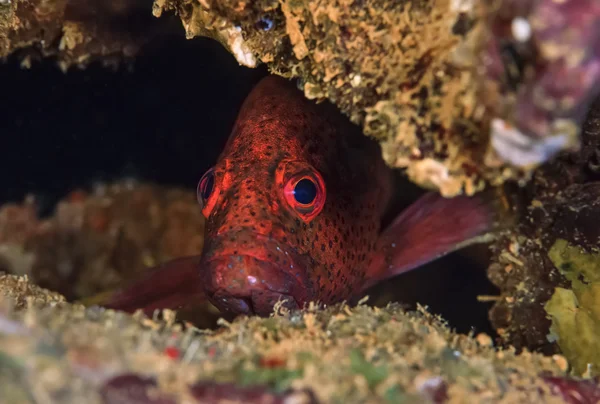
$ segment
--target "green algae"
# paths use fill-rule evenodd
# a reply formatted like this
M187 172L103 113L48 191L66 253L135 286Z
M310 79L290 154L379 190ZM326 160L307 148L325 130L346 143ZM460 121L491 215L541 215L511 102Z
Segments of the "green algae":
M349 354L351 366L351 370L355 373L360 374L364 377L370 387L373 388L387 378L388 374L388 369L384 366L377 366L373 364L366 359L361 351L357 349L352 349Z
M557 239L549 251L548 255L553 263L569 281L573 282L573 288L579 288L591 282L600 282L600 252L594 253L589 253L579 247L569 244L565 239ZM579 278L583 275L583 279Z
M552 324L550 328L550 337L556 340L560 348L571 364L575 373L581 374L587 371L590 364L593 370L600 368L600 304L600 253L589 253L579 247L571 245L564 239L557 239L549 251L548 256L564 277L571 282L571 289L557 287L549 301L545 304L545 309L552 319Z
M237 382L243 386L263 385L267 385L275 391L278 392L282 392L290 388L294 380L299 379L303 376L303 369L269 368L256 368L254 369L241 369L237 377Z

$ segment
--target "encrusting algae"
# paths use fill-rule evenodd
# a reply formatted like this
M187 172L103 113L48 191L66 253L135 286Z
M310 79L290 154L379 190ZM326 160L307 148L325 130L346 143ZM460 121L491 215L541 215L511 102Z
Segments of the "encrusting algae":
M517 226L492 244L494 255L488 271L489 278L501 289L501 295L490 312L490 318L504 343L515 347L539 351L549 354L562 352L573 366L574 373L596 375L600 364L600 340L596 337L599 331L600 317L598 310L600 299L598 255L600 200L600 187L598 171L598 152L600 148L600 103L596 99L583 126L582 149L576 153L565 154L537 169L530 184L519 191L524 200L522 217Z
M173 33L173 22L166 19L158 20L151 15L151 7L137 0L115 0L108 2L100 0L0 0L0 58L16 54L23 68L29 68L34 62L44 58L52 58L64 72L73 67L85 68L94 61L99 61L106 67L117 66L136 57L144 46L159 36Z
M38 213L38 203L33 196L27 196L21 204L10 203L0 206L0 271L18 275L25 275L35 284L62 294L70 301L81 299L116 287L141 274L149 267L173 258L201 252L204 240L204 218L198 208L195 192L174 188L167 188L149 183L139 183L127 180L108 184L99 184L90 191L74 190L58 202L53 215L47 218L39 218ZM185 318L194 320L198 326L211 327L216 323L216 308L205 304L181 315Z
M561 396L567 368L564 358L528 353L516 355L513 350L498 351L492 346L490 338L482 334L475 338L451 332L445 324L422 308L415 312L404 312L394 305L379 309L361 305L354 308L342 305L321 309L311 307L302 312L288 313L281 311L269 318L240 317L231 323L222 321L216 331L200 330L173 321L173 312L163 311L161 320L96 308L66 303L55 297L47 298L48 291L27 285L27 279L5 275L0 278L0 292L3 297L0 306L0 384L12 387L0 390L2 402L21 403L47 401L102 403L116 398L146 402L160 398L164 403L223 402L313 402L349 403L392 402L488 402L493 401L528 402L575 402ZM23 292L21 296L9 295L7 290ZM15 307L16 301L26 301L25 306Z
M254 67L265 63L273 74L300 79L307 98L330 100L368 135L380 140L386 162L394 168L403 168L413 182L448 196L477 193L488 183L497 185L509 180L529 179L533 168L555 156L557 152L578 147L581 117L597 89L597 31L600 9L593 0L480 2L441 0L385 0L300 2L288 0L239 1L235 0L156 0L152 8L134 0L120 0L107 5L96 0L63 1L15 0L0 3L0 57L19 51L24 66L29 66L34 56L55 56L64 70L74 65L84 67L94 60L113 62L134 57L152 38L177 32L173 17L180 18L187 38L202 36L214 38L225 46L242 66ZM564 19L545 18L549 15L564 15Z
M597 339L600 334L600 254L587 252L581 248L569 244L566 240L558 239L551 248L549 252L549 258L562 274L569 280L571 289L557 287L549 301L545 304L545 309L552 318L551 333L564 354L571 358L571 363L577 373L583 374L589 369L596 373L600 366L600 344Z
M410 179L422 186L439 190L443 195L472 194L482 189L486 182L497 185L508 179L527 179L533 168L553 157L560 151L576 149L582 116L597 88L593 83L598 78L596 40L600 10L592 0L574 0L563 2L526 0L519 2L507 0L495 2L391 0L297 2L284 0L232 1L155 0L154 15L160 16L173 9L181 19L187 37L210 36L218 39L242 65L254 66L263 61L275 75L300 78L305 95L311 99L327 99L363 128L364 133L381 141L385 160L390 166L405 169ZM564 19L545 18L564 14Z
M136 316L67 304L62 296L37 289L22 278L3 276L4 313L0 319L1 341L0 375L12 388L0 391L11 402L45 401L49 398L102 403L128 386L157 386L169 396L191 400L224 397L226 389L246 384L259 387L233 389L242 398L282 400L296 394L299 401L420 401L559 400L559 390L568 402L577 402L577 394L594 402L600 400L597 384L566 382L567 362L562 356L544 357L526 352L529 348L552 354L562 351L576 374L595 375L600 364L598 294L597 255L600 165L597 116L582 130L581 151L561 155L532 174L531 168L577 142L581 112L588 105L598 77L596 39L600 8L591 0L499 2L407 1L394 2L388 0L299 2L288 0L232 1L155 0L153 12L157 17L175 10L189 37L212 36L228 48L241 64L252 67L264 62L274 74L298 78L307 98L331 101L382 144L387 163L404 170L414 182L447 195L472 194L490 184L531 177L523 221L509 234L494 244L494 263L488 272L502 292L490 316L503 341L526 353L497 352L485 343L452 333L425 312L405 313L393 306L383 309L338 307L264 319L242 317L216 331L201 332ZM156 214L164 205L151 205L141 219L125 209L105 210L115 204L86 205L75 195L51 221L39 221L29 206L4 206L0 220L17 227L4 227L0 239L0 268L31 276L34 281L75 298L117 284L134 271L180 253L177 235L165 238L162 252L152 243L169 225ZM114 30L124 20L151 12L125 0L106 6L95 1L0 0L0 57L19 51L25 68L35 55L56 56L61 67L132 57L163 27L164 16L138 30ZM66 239L77 239L80 247L94 245L79 261L70 260L74 251L60 243ZM139 238L150 223L161 223L149 239ZM113 234L125 234L127 252L118 249ZM198 235L203 223L196 221L181 226ZM202 238L187 238L189 250L200 249ZM124 258L106 271L108 256ZM187 195L181 212L196 202ZM539 378L543 370L562 378ZM151 192L141 202L161 199ZM485 9L491 2L500 6L495 10ZM56 247L57 255L42 255ZM562 15L565 21L544 17ZM23 296L38 296L33 303Z
M182 21L188 37L206 35L206 30L218 35L228 29L243 40L243 46L234 47L235 36L223 41L240 63L247 64L247 59L254 58L267 64L272 72L287 77L299 77L305 94L310 99L329 100L382 144L384 160L393 167L406 168L410 178L421 185L440 190L444 195L471 194L483 188L485 179L517 175L508 168L486 167L482 160L489 139L479 129L485 119L485 108L477 102L480 80L475 80L476 60L474 53L479 45L481 24L476 24L477 6L464 10L448 1L435 2L415 1L394 2L383 0L359 2L327 1L310 3L268 0L260 2L161 0L155 2L155 15L162 15L166 11L175 10Z

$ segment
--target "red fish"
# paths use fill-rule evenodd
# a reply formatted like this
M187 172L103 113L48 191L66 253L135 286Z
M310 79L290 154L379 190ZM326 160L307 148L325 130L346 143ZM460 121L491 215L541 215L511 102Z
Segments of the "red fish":
M140 308L150 311L156 308L178 308L205 298L222 311L243 314L269 315L279 299L289 308L299 308L311 301L331 304L355 297L371 285L424 264L459 248L478 241L494 230L502 209L487 196L444 198L435 193L426 194L382 231L380 222L389 207L393 192L392 170L384 163L378 143L361 134L359 128L349 122L329 103L317 104L305 98L292 82L270 75L259 83L244 102L228 142L214 167L204 174L198 186L198 196L207 222L204 248L201 257L186 257L166 263L147 273L144 278L103 299L104 306L130 311Z

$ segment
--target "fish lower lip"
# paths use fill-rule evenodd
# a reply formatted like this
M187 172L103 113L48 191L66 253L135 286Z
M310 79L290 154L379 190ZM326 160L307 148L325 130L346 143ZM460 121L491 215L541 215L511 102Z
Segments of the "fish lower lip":
M213 304L222 311L236 314L257 315L263 317L268 317L273 311L274 306L280 301L283 301L282 306L290 310L294 310L300 308L296 300L292 296L269 290L252 290L250 296L233 296L221 289L218 290L209 298Z
M222 290L218 290L212 297L209 297L209 299L213 305L217 307L220 311L229 313L240 314L246 314L248 315L253 314L252 302L249 298L232 296L227 294Z

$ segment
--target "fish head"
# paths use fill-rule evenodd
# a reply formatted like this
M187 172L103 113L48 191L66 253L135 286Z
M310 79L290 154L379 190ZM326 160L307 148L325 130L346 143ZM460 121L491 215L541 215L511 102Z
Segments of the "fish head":
M201 280L208 299L221 311L239 314L269 315L278 301L290 309L301 308L310 301L326 303L343 300L362 282L364 274L360 268L377 236L379 218L368 203L376 204L374 190L376 182L355 174L368 172L360 165L367 160L363 153L369 149L380 162L380 149L373 147L374 141L358 149L362 155L346 164L342 161L348 155L344 148L351 135L339 132L342 127L314 103L304 98L300 92L284 79L271 77L264 80L253 91L243 105L229 140L215 166L205 173L198 185L198 196L206 220L206 233L201 265ZM360 142L368 140L358 132Z
M199 183L198 192L207 221L208 230L202 262L202 277L208 297L215 306L224 311L253 314L268 315L279 300L287 308L299 308L305 302L318 297L307 272L314 262L304 242L309 245L315 234L312 222L321 213L327 198L324 180L318 171L305 162L285 159L279 161L275 169L262 175L233 178L234 173L226 171L228 162L208 171ZM219 199L220 187L224 183L228 185L226 195Z

